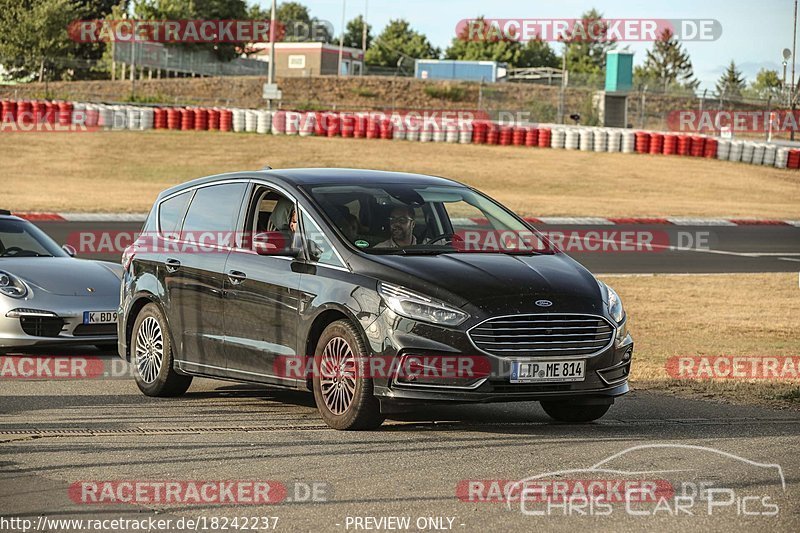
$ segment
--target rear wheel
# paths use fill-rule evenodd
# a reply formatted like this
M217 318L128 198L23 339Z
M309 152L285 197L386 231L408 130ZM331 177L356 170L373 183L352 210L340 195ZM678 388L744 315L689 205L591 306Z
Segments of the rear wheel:
M383 421L378 401L373 395L373 384L368 367L368 355L364 341L355 326L347 320L340 320L331 324L323 331L315 351L315 362L313 376L313 390L317 406L324 421L332 428L342 430L359 430L374 429L380 426Z
M192 383L192 377L179 374L173 369L173 358L169 333L166 326L166 321L158 305L150 303L143 307L136 319L133 327L131 349L135 380L140 390L147 396L160 397L173 397L183 395Z
M605 415L610 408L612 404L592 404L573 402L542 401L541 405L545 412L552 418L560 422L579 423L584 423L593 421L598 419Z

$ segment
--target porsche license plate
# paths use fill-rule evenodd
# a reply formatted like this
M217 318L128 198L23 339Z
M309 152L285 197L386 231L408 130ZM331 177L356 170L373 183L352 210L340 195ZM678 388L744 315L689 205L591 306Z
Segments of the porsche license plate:
M117 313L113 311L84 311L83 324L108 324L117 322Z

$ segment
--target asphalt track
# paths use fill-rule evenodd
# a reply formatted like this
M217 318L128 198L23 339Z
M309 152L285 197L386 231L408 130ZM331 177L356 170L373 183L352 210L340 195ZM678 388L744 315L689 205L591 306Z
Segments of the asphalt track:
M800 457L797 453L800 413L687 399L637 390L617 402L602 420L588 425L555 424L534 402L469 406L429 406L389 419L378 432L337 432L323 426L310 395L197 378L186 396L175 399L155 399L142 396L131 379L121 376L92 379L0 379L0 530L21 531L1 524L3 518L28 519L35 525L42 519L204 519L243 517L279 517L276 531L391 531L387 517L409 517L409 531L434 530L427 518L438 519L439 531L475 532L582 531L800 531ZM262 481L287 490L284 498L266 505L242 500L187 499L165 500L115 491L122 481L150 484L168 481L185 483ZM523 503L513 496L508 505L494 487L537 476L548 490L566 482L574 499L570 508L556 496L548 506L532 492ZM653 500L619 495L606 483L646 482L667 488ZM600 481L593 498L605 498L610 507L585 505L577 488ZM46 522L45 531L78 531ZM192 526L151 531L194 531ZM91 531L127 531L118 527ZM321 489L309 498L311 485Z
M800 227L787 225L685 226L654 224L625 224L609 226L569 225L557 226L538 224L537 229L561 238L562 248L594 273L726 273L749 272L800 272ZM141 229L141 222L42 222L34 222L58 242L74 244L81 257L119 262L121 250L132 235Z

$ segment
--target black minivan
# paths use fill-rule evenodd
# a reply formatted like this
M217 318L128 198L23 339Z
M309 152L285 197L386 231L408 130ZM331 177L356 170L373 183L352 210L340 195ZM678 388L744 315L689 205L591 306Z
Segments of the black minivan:
M551 418L567 422L587 422L603 417L616 397L627 393L633 345L620 297L518 216L471 187L445 178L393 172L344 169L289 169L233 173L201 178L161 192L137 241L122 254L124 271L118 327L120 356L132 363L137 386L148 396L181 396L196 376L256 383L312 391L323 420L336 430L377 428L386 414L431 402L539 401Z

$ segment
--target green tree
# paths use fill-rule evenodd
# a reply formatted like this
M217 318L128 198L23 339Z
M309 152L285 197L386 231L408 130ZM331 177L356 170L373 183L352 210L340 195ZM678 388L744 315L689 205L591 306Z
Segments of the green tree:
M516 63L516 67L544 67L561 68L561 59L554 51L547 42L537 38L528 41L525 46L521 48L518 59Z
M782 81L777 71L766 69L761 69L757 74L755 79L746 92L755 97L765 99L771 97L775 97L779 95L783 86Z
M647 84L653 87L658 87L666 91L671 88L681 88L693 90L699 85L699 81L695 79L691 60L687 51L685 51L670 29L666 27L655 42L652 50L648 50L644 64L635 69L636 84Z
M8 78L17 79L35 78L43 82L47 71L52 79L71 78L78 58L79 45L70 39L67 28L71 22L84 18L89 13L86 6L77 0L0 0L0 33L4 36L0 41L0 62L6 68Z
M362 48L363 41L364 21L363 17L360 15L349 21L346 26L346 30L344 36L344 46L347 46L360 49ZM371 45L373 38L371 34L372 25L366 24L366 44L367 50Z
M518 60L522 46L514 36L500 34L498 30L485 21L484 17L480 16L463 29L461 33L452 39L451 45L445 50L445 58L457 60L479 60L505 62L515 66ZM475 35L475 38L470 38L470 34Z
M603 15L595 9L591 9L583 14L575 23L571 29L568 37L565 41L566 51L566 67L570 74L584 75L587 80L602 78L605 69L607 52L616 48L616 41L607 36L608 26L602 19Z
M316 18L311 16L307 7L298 2L291 1L279 4L276 11L276 16L277 20L285 29L284 41L297 42L315 41L328 42L332 42L333 38L333 31L329 24L323 22ZM270 18L268 10L266 18Z
M742 74L737 68L734 61L732 59L729 65L716 84L716 90L718 95L722 98L731 98L740 97L746 85L745 80Z
M433 46L429 41L426 36L413 30L408 21L401 19L391 20L366 52L366 64L387 67L397 67L400 60L409 61L416 59L426 59L439 58L441 50Z
M134 0L134 13L137 18L152 20L186 20L190 19L213 20L240 20L247 19L252 12L244 0L193 0L189 2L182 0ZM223 61L229 61L240 55L242 43L194 43L183 45L192 49L206 49L213 52L216 57Z

